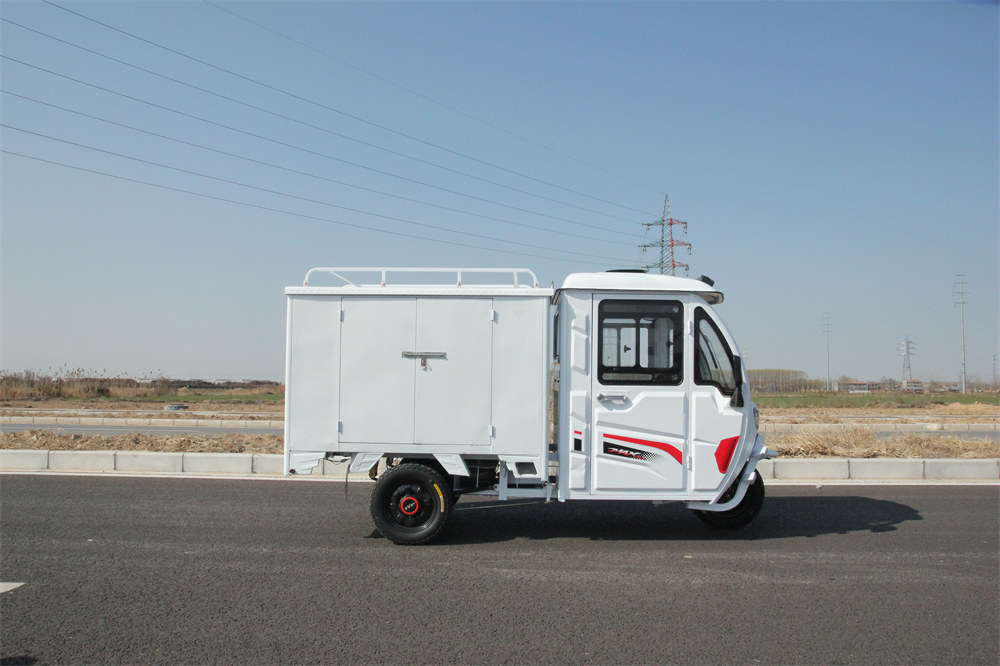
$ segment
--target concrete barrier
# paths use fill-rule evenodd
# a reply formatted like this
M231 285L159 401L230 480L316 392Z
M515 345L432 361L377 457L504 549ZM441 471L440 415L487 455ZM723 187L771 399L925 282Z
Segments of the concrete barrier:
M48 462L48 469L52 470L75 471L116 471L116 451L57 451L49 451Z
M116 455L116 471L135 472L178 473L183 473L183 453L138 452L118 451Z
M924 461L920 459L855 459L848 459L849 479L866 480L922 480L924 476Z
M49 452L41 450L0 450L0 469L7 470L40 470L48 469L48 460Z
M774 478L778 480L804 479L811 480L845 480L850 478L850 467L847 459L778 459L773 460L774 470Z
M248 475L253 473L253 454L201 453L184 453L182 461L183 472L187 473L206 474L210 475L217 474L229 474Z
M284 456L281 454L253 454L253 473L255 474L279 476L283 475Z
M934 480L1000 480L1000 461L993 459L929 459L924 461L924 478Z

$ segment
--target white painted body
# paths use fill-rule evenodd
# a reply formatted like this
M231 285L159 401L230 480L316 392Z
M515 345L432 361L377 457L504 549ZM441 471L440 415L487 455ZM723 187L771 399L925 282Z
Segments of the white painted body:
M740 501L758 460L769 454L757 432L756 416L735 342L712 308L723 296L699 280L629 273L575 274L558 291L518 284L524 270L506 270L510 284L461 284L469 269L317 269L346 282L340 287L288 287L285 458L286 474L309 473L325 457L350 455L354 472L370 469L382 458L431 459L452 477L469 477L471 465L499 465L497 484L477 491L507 497L536 496L569 499L685 500L694 508L718 510ZM696 359L722 358L740 386L727 391L696 376ZM387 284L387 273L458 275L450 285ZM354 284L344 274L381 270L381 278L376 285ZM715 343L717 353L694 353L699 325ZM557 395L554 453L550 456L549 395ZM724 491L742 480L734 497L725 504L717 503ZM559 392L549 394L551 371L557 372Z

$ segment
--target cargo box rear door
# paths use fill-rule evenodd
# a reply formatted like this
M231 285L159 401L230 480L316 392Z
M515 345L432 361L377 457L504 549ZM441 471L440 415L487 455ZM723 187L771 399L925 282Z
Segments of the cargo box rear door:
M343 301L340 391L341 443L404 444L412 441L414 418L414 359L402 357L401 351L413 350L415 342L416 298L387 298L344 297Z
M490 298L378 297L344 297L343 306L340 389L341 443L378 445L405 444L464 446L489 446L491 442L492 362L493 309Z
M487 446L491 443L492 358L492 337L493 333L492 300L487 298L419 298L417 305L417 339L415 352L428 354L425 361L416 360L416 376L414 441L419 444Z

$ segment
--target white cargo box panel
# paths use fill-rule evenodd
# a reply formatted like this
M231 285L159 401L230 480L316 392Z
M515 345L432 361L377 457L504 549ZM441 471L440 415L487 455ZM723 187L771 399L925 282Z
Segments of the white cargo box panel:
M531 456L543 461L547 455L548 313L552 290L517 285L516 277L506 285L461 285L462 271L450 270L459 279L452 285L385 284L385 271L379 284L324 287L290 287L285 290L288 304L286 378L286 466L306 468L327 453L438 454ZM339 278L344 269L328 270Z

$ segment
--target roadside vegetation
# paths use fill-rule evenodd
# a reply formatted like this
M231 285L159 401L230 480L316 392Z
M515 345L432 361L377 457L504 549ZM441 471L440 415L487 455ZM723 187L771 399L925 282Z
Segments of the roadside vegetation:
M165 403L174 402L188 404L217 403L276 403L284 400L284 388L280 383L263 381L213 382L202 380L172 380L161 376L136 378L111 377L79 370L54 372L44 376L34 372L10 373L0 371L0 399L5 407L17 407L27 401L51 401L84 402L83 407L93 406L102 407L110 403Z
M199 411L219 411L218 418L280 418L284 400L284 386L276 382L215 382L153 378L113 378L78 370L42 376L35 373L0 373L0 406L7 415L21 415L51 410L77 410L99 414L112 411L159 412L165 404L184 405ZM962 416L978 422L1000 420L1000 396L994 393L916 393L829 393L813 391L800 393L753 393L753 400L759 405L765 423L769 418L798 423L836 423L848 418L855 422L890 414L904 420ZM787 457L1000 458L1000 443L983 438L963 438L927 433L909 433L890 436L878 435L871 425L862 423L849 428L816 432L767 433L767 445ZM113 436L75 435L38 430L0 434L0 449L178 451L201 452L282 453L282 435L239 435L156 436L133 434ZM184 418L184 411L161 414Z
M980 405L1000 407L1000 394L987 392L963 394L959 393L913 393L891 392L865 393L824 392L782 393L760 393L754 392L751 396L762 412L777 409L819 409L882 410L917 410L952 405Z
M767 446L784 457L801 458L838 457L849 458L1000 458L1000 442L982 438L970 438L924 433L903 433L880 437L871 426L860 425L841 430L815 432L775 433L766 435Z
M1000 458L1000 442L920 433L909 433L879 438L871 428L859 426L844 431L812 433L781 433L767 436L768 447L779 452L783 457L800 458L838 457L861 458ZM283 452L283 436L278 434L242 434L182 436L155 436L135 433L111 436L69 434L35 430L0 434L0 449L166 451L171 452L276 453Z

